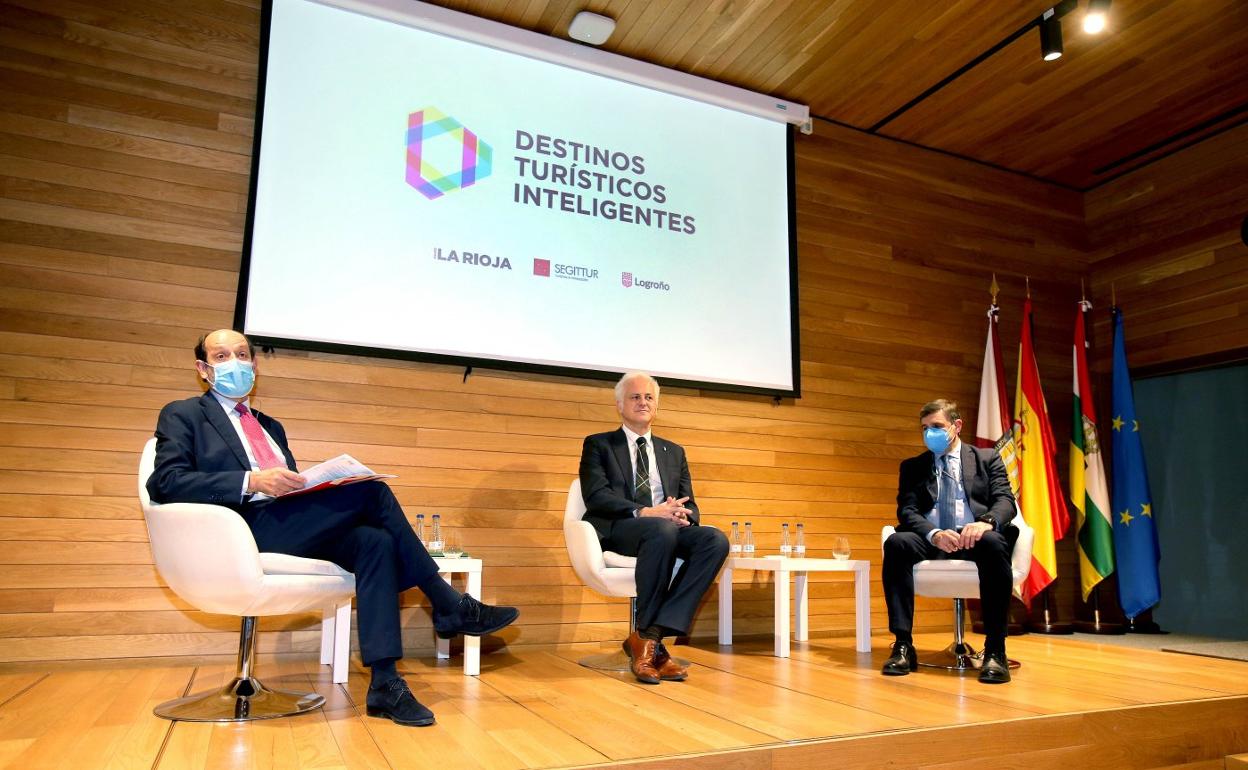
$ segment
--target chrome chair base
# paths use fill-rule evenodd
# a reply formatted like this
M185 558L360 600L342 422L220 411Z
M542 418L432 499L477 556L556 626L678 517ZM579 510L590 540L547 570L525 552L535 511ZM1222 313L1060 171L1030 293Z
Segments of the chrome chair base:
M622 672L631 672L631 666L629 657L622 649L618 648L613 652L590 655L577 661L579 665L595 670ZM630 636L636 629L637 602L636 597L630 597L629 632ZM671 656L679 665L687 667L691 665L691 661L675 656Z
M918 665L922 667L937 668L959 673L978 672L982 664L983 652L978 652L965 640L963 630L965 626L965 604L963 598L954 598L953 603L954 627L954 640L950 645L923 663L924 655L919 656L921 660ZM1009 670L1018 669L1021 665L1018 660L1007 659Z
M964 642L955 642L931 657L920 655L920 661L918 665L922 667L938 668L957 672L978 671L982 658L982 653L977 653L972 646Z
M241 617L239 648L235 678L225 687L168 701L156 706L153 711L156 716L176 721L217 722L236 722L292 716L321 708L326 698L316 693L300 693L268 688L252 675L256 645L257 627L256 616Z
M954 642L940 652L935 654L929 662L920 662L918 666L943 669L957 673L978 672L982 665L983 653L975 651L973 647L966 643ZM1012 659L1007 659L1009 670L1017 670L1022 665L1019 661Z
M320 708L326 700L319 694L269 689L255 678L236 678L226 687L168 701L157 706L154 710L156 716L176 721L209 722L230 722L266 719L297 715Z
M589 655L578 660L578 664L584 667L596 670L620 672L630 672L630 659L623 651L618 649L614 652Z

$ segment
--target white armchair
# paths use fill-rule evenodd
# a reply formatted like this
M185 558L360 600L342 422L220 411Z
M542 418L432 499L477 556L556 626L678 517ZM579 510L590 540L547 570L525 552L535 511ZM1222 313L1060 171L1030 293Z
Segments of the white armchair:
M628 597L630 601L629 627L630 635L636 626L636 586L635 575L636 557L626 556L602 549L597 533L592 524L583 520L586 508L581 492L579 478L571 482L565 507L564 534L571 564L578 577L590 588L604 595L614 597ZM621 650L614 653L587 656L579 661L580 665L600 670L629 671L628 657ZM678 557L673 568L673 578L684 562Z
M965 613L965 598L979 598L978 567L973 561L956 559L936 559L917 562L913 569L916 596L953 598L954 624L954 639L936 659L924 662L924 656L920 656L920 665L962 672L979 668L979 655L964 639ZM1030 570L1035 531L1026 523L1020 512L1008 524L1019 529L1011 557L1012 582L1016 592ZM895 529L892 525L882 527L881 547ZM1010 660L1010 668L1018 668L1018 662Z
M216 505L182 503L154 504L145 487L154 465L156 439L152 439L144 446L138 474L138 489L156 569L175 594L201 611L242 616L236 677L226 687L169 701L154 708L156 715L176 721L240 721L285 716L313 710L324 704L324 696L268 689L252 675L256 642L256 617L322 610L321 664L332 664L334 683L347 682L350 638L351 600L355 590L355 577L331 562L273 553L260 553L249 528L236 511Z

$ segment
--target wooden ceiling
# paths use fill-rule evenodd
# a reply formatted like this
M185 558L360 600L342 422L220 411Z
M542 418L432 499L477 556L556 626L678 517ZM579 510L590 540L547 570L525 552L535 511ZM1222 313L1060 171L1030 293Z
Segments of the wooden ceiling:
M714 0L435 0L435 4L562 38L575 12L587 9L617 19L616 31L602 48L620 54L806 104L816 117L994 165L1083 191L1194 142L1248 120L1248 0L1112 0L1109 29L1095 37L1080 29L1087 0L1062 20L1066 54L1054 63L1041 60L1038 30L1032 29L881 126L882 121L1038 17L1056 0Z

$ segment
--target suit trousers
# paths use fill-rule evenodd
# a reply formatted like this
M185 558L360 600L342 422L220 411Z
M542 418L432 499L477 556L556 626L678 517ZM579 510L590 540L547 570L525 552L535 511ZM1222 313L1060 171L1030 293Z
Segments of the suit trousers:
M437 573L437 566L418 539L389 487L381 481L368 481L244 506L241 514L252 532L260 550L330 561L355 574L358 628L362 660L366 666L380 660L403 657L399 610L399 595Z
M669 520L656 517L637 517L615 520L612 524L609 537L602 541L603 548L628 556L636 556L637 629L658 625L681 635L687 634L699 602L715 579L728 554L729 544L724 534L716 528L693 525L681 527ZM679 572L672 578L673 565L678 557L685 560Z
M972 560L977 564L979 576L979 593L985 633L985 651L1003 651L1008 624L1009 603L1012 587L1011 554L1019 531L1014 527L1005 527L1004 532L988 531L971 549L945 553L915 532L895 532L885 541L882 573L889 620L889 629L898 638L909 639L912 633L914 604L913 566L923 560L948 559Z

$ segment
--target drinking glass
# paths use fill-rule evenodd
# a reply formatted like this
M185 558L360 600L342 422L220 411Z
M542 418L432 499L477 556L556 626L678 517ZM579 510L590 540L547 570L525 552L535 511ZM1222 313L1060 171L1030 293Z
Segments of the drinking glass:
M848 560L850 556L851 552L849 541L847 537L843 536L838 536L833 539L832 551L834 559L843 560Z
M449 558L459 558L463 552L459 531L448 527L444 529L443 540L443 555Z

